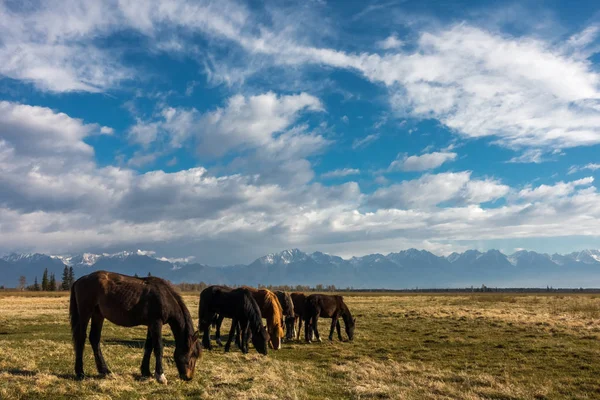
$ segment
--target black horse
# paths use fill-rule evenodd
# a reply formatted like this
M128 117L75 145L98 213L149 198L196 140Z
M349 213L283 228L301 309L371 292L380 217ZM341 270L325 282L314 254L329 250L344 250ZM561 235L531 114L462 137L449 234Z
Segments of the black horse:
M231 318L232 322L229 337L224 350L228 352L235 332L235 328L239 326L242 336L240 347L244 353L248 353L248 337L251 332L252 343L259 353L267 355L267 343L269 337L265 328L262 324L262 317L259 306L248 289L243 288L233 289L222 286L210 286L203 290L200 295L199 314L199 321L200 329L203 333L202 343L204 348L211 349L212 347L210 341L210 325L215 322L217 315L224 317Z
M331 318L332 320L329 336L329 340L333 340L333 332L336 327L339 339L342 342L341 328L338 318L341 316L344 320L346 332L350 341L353 340L356 319L353 318L348 308L344 302L342 296L336 295L313 294L306 298L304 314L305 326L305 340L310 343L310 330L312 329L318 341L321 341L318 329L318 317Z
M150 356L153 351L156 358L155 377L159 383L167 384L163 370L162 361L163 354L162 333L163 324L169 324L175 339L175 349L174 358L181 380L192 380L196 362L201 353L201 346L190 314L181 297L167 281L156 277L138 278L105 271L97 271L78 279L71 287L70 302L70 322L75 351L75 371L77 379L84 379L83 354L88 324L91 318L91 328L89 338L93 351L98 372L102 375L110 374L99 345L103 323L105 318L117 325L128 327L143 325L148 326L144 355L141 366L142 376L150 376Z
M274 291L282 307L285 320L286 336L286 340L291 340L294 338L295 318L294 304L292 298L288 292L280 291Z

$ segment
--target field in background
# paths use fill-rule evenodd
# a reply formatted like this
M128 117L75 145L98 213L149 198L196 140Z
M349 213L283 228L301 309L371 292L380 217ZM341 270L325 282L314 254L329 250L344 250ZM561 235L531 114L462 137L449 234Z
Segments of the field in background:
M288 343L279 352L271 351L267 357L260 356L251 348L250 354L242 355L237 349L226 355L221 350L205 351L198 364L194 381L187 383L179 380L172 360L173 344L168 326L163 330L165 337L166 373L170 383L164 387L151 380L140 380L139 372L145 328L126 329L105 322L102 341L104 355L114 375L105 379L98 379L90 346L86 343L85 364L88 379L81 383L73 380L73 356L67 315L68 297L66 293L47 295L0 292L0 399L56 398L135 399L147 398L266 399L343 398L366 399L404 398L411 399L600 399L600 295L522 295L493 293L437 295L345 294L347 303L357 319L356 337L353 343L325 342L320 344ZM186 294L184 298L197 323L198 294ZM326 340L329 330L328 320L320 319L321 336Z

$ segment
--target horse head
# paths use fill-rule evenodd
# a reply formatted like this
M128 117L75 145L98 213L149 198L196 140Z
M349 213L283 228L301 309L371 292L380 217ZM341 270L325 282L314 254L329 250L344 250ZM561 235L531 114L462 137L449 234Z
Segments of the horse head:
M190 381L194 375L196 363L201 354L201 344L199 340L199 332L196 332L188 338L187 349L185 349L180 346L176 346L174 357L177 368L181 379L186 381Z
M252 334L251 340L256 350L263 355L267 355L267 350L268 346L267 344L270 338L268 333L265 327L261 325L260 329L258 334Z

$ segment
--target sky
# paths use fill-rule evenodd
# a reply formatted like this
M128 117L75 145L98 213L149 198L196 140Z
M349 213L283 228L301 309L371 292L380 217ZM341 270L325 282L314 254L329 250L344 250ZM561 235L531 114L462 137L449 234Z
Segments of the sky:
M246 263L262 255L291 247L349 257L379 252L385 254L413 247L440 255L468 249L499 249L509 254L521 248L542 252L563 253L600 246L600 5L595 1L509 1L270 1L264 2L161 0L133 1L0 1L0 252L37 252L67 254L142 248L167 257L191 257L208 264Z

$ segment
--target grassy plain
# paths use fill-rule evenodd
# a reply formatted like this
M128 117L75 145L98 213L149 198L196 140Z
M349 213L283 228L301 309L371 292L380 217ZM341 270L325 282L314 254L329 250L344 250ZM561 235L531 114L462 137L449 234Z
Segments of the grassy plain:
M145 328L126 329L105 322L102 341L103 351L113 375L103 380L97 376L90 345L86 345L85 365L88 378L82 382L73 381L73 356L68 323L68 294L34 296L0 292L0 399L62 398L123 399L186 398L229 399L339 399L600 399L600 295L515 295L511 294L393 295L344 295L357 321L355 342L286 343L281 351L270 351L266 358L252 350L247 356L236 350L226 355L222 350L205 351L197 366L196 375L192 382L180 382L172 362L173 342L168 327L164 328L167 384L163 386L152 380L141 380L139 372ZM184 296L193 317L197 318L198 294L189 293ZM321 320L320 328L323 338L327 337L329 326L326 320Z

